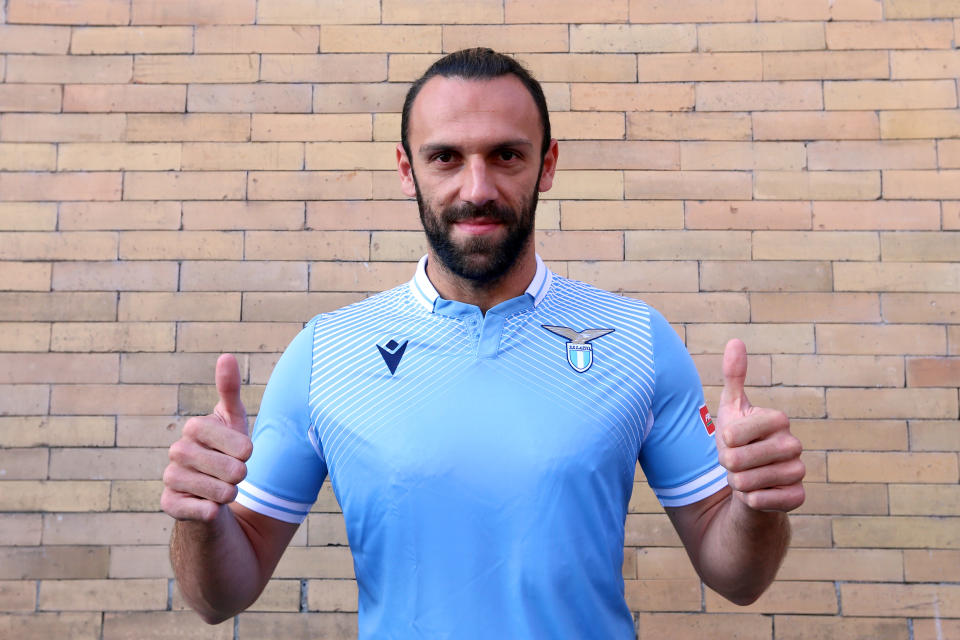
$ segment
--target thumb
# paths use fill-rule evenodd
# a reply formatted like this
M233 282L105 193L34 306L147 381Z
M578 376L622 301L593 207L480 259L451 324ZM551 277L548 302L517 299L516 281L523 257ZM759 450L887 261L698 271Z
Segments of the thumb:
M219 397L219 402L215 411L231 429L247 434L246 412L240 397L241 379L238 362L232 354L223 354L217 359L215 376L216 386Z
M718 417L728 418L730 412L741 414L748 409L750 405L743 388L747 371L747 354L745 345L740 339L732 339L726 344L722 365L723 369L724 385L721 395L718 411Z

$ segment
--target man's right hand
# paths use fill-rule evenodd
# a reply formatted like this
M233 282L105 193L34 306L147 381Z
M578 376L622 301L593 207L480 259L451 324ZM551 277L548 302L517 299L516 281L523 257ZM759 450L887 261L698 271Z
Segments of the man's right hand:
M221 506L232 502L237 494L237 485L246 475L246 461L252 453L253 445L248 433L245 409L240 399L240 373L236 357L225 353L217 360L215 377L219 400L211 415L190 418L184 426L181 437L169 449L170 462L163 475L164 488L161 498L161 505L164 511L178 520L194 520L211 522L216 518Z

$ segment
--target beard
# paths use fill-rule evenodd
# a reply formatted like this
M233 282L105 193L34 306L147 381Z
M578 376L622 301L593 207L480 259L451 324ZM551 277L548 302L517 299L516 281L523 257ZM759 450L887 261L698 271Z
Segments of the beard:
M461 278L478 285L492 284L503 277L516 263L533 234L538 194L536 184L531 196L522 201L518 210L491 202L479 206L469 202L461 202L438 211L425 202L414 174L414 180L421 221L428 241L436 257L448 271ZM505 227L506 235L500 239L489 237L471 237L461 242L453 241L452 230L455 223L480 217L501 223Z

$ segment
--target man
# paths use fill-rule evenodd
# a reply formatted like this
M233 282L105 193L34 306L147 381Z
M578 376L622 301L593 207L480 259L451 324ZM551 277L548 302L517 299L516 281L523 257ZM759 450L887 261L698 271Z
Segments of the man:
M663 318L643 303L552 275L534 252L533 229L538 192L551 189L558 156L540 86L516 62L487 48L457 52L439 60L411 89L403 112L398 168L404 193L417 199L430 248L410 283L310 321L280 359L265 392L251 443L239 395L239 372L232 356L220 356L216 378L220 401L212 415L188 420L164 477L163 509L177 519L170 551L183 594L207 622L218 622L248 607L260 593L328 474L344 514L359 587L360 638L633 638L634 632L621 577L625 516L638 458L704 582L738 604L753 602L773 579L789 540L786 512L803 503L801 448L781 412L751 407L743 391L747 355L743 343L731 340L724 357L725 386L715 426L706 409L697 373L682 343Z

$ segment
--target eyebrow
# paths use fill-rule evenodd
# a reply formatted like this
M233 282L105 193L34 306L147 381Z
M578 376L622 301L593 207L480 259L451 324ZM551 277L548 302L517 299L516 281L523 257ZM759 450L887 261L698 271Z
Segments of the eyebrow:
M459 145L440 142L438 143L430 143L424 144L419 147L419 152L428 154L433 152L455 150L459 149ZM502 141L490 146L495 149L510 147L518 147L533 148L533 143L526 139L515 139Z

